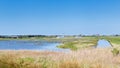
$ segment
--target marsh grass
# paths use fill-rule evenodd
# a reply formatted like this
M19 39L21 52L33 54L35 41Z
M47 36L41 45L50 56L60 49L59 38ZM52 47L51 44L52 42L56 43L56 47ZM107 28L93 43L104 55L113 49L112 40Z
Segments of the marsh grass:
M57 47L62 48L67 48L72 50L76 50L84 48L96 46L97 45L97 41L100 39L97 37L81 37L80 39L69 41L63 43L63 44Z
M113 49L104 49L86 48L87 49L83 49L76 51L72 51L67 53L57 52L51 52L45 51L47 52L35 51L0 51L0 68L120 68L120 55L114 56L111 51Z
M78 48L74 45L78 43L72 42L67 42L69 43L65 43L56 47L61 48L66 48L64 49L68 48L72 50L77 50Z

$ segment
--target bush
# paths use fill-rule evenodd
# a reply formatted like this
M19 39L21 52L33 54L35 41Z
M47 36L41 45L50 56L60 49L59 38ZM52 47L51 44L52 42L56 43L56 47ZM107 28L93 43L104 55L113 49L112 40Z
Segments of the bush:
M119 50L116 48L115 47L112 51L113 55L116 56L119 54Z

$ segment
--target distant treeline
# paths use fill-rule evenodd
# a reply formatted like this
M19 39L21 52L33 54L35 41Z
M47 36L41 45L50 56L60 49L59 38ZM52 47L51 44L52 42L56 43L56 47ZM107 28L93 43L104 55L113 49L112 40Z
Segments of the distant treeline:
M49 38L56 37L84 37L89 36L87 37L91 36L95 37L100 36L120 36L119 34L111 35L101 35L97 34L93 35L83 35L79 34L81 35L0 35L0 38L35 38L33 37L40 38L44 38L45 37Z
M55 37L57 36L53 36L41 35L9 35L11 36L7 35L0 35L0 38L26 38L39 37Z

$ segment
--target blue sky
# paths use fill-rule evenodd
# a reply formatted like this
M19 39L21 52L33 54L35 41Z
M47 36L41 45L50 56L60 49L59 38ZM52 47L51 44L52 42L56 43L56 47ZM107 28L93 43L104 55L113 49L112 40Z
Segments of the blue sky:
M120 0L0 0L0 35L7 35L26 34L46 34L44 35L51 34L120 34Z

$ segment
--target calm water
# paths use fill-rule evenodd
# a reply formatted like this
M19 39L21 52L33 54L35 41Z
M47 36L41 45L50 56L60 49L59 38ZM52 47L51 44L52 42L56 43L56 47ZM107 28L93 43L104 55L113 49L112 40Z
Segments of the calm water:
M106 40L99 40L98 43L97 48L104 48L111 47L111 44Z
M62 49L55 47L57 46L61 43L50 42L42 41L25 41L11 40L7 40L5 41L0 41L0 50L34 50L47 51L45 50L50 51L68 51L68 49Z

